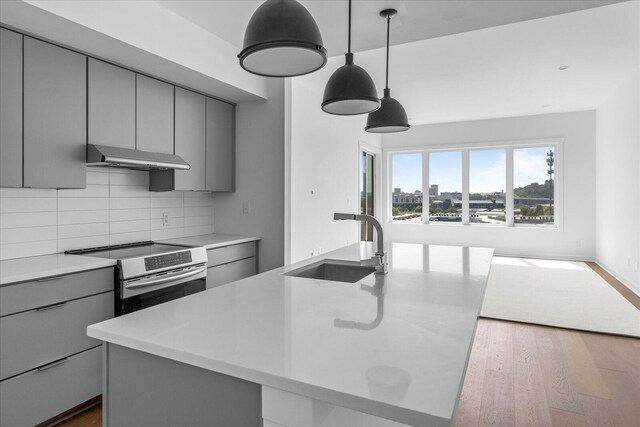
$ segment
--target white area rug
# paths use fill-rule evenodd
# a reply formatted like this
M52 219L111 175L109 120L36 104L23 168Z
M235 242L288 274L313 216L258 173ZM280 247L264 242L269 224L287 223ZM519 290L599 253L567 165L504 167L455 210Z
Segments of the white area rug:
M482 317L523 322L598 332L640 337L640 311L636 308L587 265L582 262L517 258L494 257L481 313Z

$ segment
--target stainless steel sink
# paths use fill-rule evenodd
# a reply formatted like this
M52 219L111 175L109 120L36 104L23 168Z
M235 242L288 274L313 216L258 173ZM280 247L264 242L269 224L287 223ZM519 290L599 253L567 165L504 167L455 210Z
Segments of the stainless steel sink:
M375 267L371 266L363 266L356 262L343 261L339 260L323 260L283 274L289 276L305 278L354 283L363 278L375 272Z

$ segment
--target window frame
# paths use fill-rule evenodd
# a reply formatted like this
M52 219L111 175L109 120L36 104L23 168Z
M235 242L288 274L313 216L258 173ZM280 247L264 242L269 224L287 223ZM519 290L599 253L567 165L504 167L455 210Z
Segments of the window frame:
M500 227L523 228L532 228L540 230L563 230L563 154L564 138L543 138L541 139L529 139L486 142L474 142L451 144L437 144L402 146L383 148L382 155L384 162L385 186L378 187L385 193L378 198L384 203L384 222L388 224L407 226L425 225L441 227L454 227L462 225L470 225L474 228L488 227L493 228ZM515 224L514 209L514 148L554 147L554 225L524 224ZM506 155L505 224L470 224L469 219L469 176L470 172L469 151L485 149L506 149ZM428 216L429 208L429 198L424 196L426 190L428 195L429 181L429 152L462 151L462 193L463 218L462 223L434 222L429 222ZM422 161L423 223L412 223L392 220L392 200L391 193L393 186L393 177L392 158L393 154L407 154L410 153L422 153Z

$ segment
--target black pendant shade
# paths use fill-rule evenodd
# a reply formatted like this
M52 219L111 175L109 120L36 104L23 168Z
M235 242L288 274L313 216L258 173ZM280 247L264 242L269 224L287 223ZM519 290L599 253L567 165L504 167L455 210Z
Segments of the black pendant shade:
M353 115L369 113L380 108L380 102L374 82L366 71L361 67L354 64L353 55L351 52L351 0L349 0L349 7L348 52L345 56L345 64L336 70L332 75L326 85L324 92L323 101L321 105L322 110L328 113L338 115Z
M321 68L327 63L327 52L323 45L322 37L315 21L307 9L295 0L267 0L253 14L246 29L244 38L243 49L238 56L242 68L254 74L271 77L287 77L308 74Z
M379 14L387 19L387 43L386 66L386 86L384 90L384 96L381 100L381 108L376 111L369 113L365 130L371 133L390 133L406 131L410 128L406 112L400 102L390 96L390 90L388 86L389 50L389 37L390 17L398 12L394 9L385 9Z
M374 111L380 108L380 104L374 82L366 71L353 63L353 54L347 52L345 64L336 70L330 78L325 87L322 105L322 110L330 114L343 115L349 115L362 114Z
M384 96L381 100L381 107L376 111L369 113L365 130L371 133L389 133L407 131L410 127L408 120L407 115L402 105L395 99L390 96L390 88L384 88Z

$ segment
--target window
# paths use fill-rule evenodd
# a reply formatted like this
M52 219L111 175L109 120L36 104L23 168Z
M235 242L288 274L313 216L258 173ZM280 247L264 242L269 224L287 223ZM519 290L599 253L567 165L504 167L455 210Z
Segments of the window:
M415 152L391 152L389 158L391 194L391 221L405 223L444 223L480 225L535 226L553 226L558 224L558 189L557 180L559 141L540 143L528 142L482 146L478 144L467 144L454 150L449 147L435 147ZM422 215L422 208L428 209L428 215ZM423 202L423 188L426 193Z
M462 222L462 151L438 151L440 152L429 152L429 221L440 222Z
M365 151L361 151L361 160L360 169L361 173L360 186L360 213L374 216L374 193L375 195L374 185L375 181L374 176L374 167L375 163L374 159L374 155ZM373 224L369 222L360 221L361 225L361 241L373 241Z
M422 222L423 198L422 183L423 179L422 162L422 153L398 153L391 156L392 185L391 204L391 215L393 221L414 222Z
M554 147L548 146L546 147L537 147L517 148L513 150L514 219L516 224L531 224L554 225L554 172L555 156Z
M506 149L485 149L483 150L470 150L469 155L469 208L470 216L468 221L472 224L506 224L506 211Z

